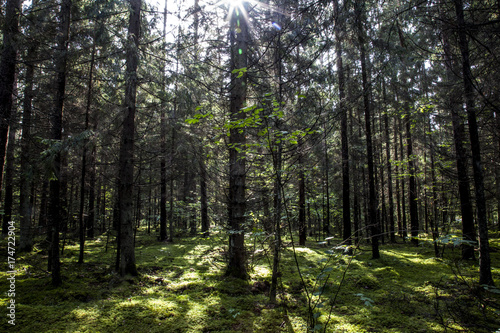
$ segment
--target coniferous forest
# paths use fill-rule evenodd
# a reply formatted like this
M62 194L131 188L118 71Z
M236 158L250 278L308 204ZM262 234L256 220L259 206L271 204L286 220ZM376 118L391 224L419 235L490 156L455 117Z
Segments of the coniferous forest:
M500 0L167 0L0 0L0 218L2 226L0 276L1 332L500 332L500 61Z

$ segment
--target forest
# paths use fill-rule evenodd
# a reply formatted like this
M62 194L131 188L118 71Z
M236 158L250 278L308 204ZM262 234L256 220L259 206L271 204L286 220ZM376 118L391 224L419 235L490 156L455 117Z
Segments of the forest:
M500 332L500 159L500 0L0 0L0 220L2 225L0 275L1 332Z

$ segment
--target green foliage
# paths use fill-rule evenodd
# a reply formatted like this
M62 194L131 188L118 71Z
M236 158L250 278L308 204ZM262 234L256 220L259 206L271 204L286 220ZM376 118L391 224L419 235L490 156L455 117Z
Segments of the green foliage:
M200 121L201 120L206 118L207 119L213 119L213 117L214 117L212 113L202 114L198 113L193 116L193 118L187 118L185 121L186 123L191 125L199 123ZM198 107L197 110L198 112Z
M232 74L237 74L237 76L235 77L239 78L243 77L244 74L247 73L247 68L245 67L241 68L232 70Z

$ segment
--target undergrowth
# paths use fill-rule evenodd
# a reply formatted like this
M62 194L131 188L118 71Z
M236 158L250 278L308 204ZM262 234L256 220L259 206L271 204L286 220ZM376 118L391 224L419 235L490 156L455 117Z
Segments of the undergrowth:
M271 272L269 243L259 234L250 234L248 240L250 280L242 281L224 277L226 242L221 234L208 238L194 237L179 239L172 243L160 243L153 234L138 232L136 246L136 258L140 275L135 278L122 278L113 273L114 247L105 248L105 236L86 242L85 264L78 264L78 243L68 241L61 259L64 285L54 289L50 282L50 273L46 271L47 253L40 242L30 254L18 254L16 282L16 326L8 325L6 316L7 294L3 289L0 300L3 313L0 331L35 332L311 332L494 332L500 328L500 301L497 289L477 285L478 261L465 262L459 261L460 249L446 248L443 259L433 257L432 243L424 243L419 248L407 244L386 244L381 246L381 259L371 260L371 254L366 245L355 250L353 257L334 251L328 246L309 241L306 247L295 247L302 278L298 274L290 244L285 241L280 270L281 280L277 305L268 304L268 295ZM498 285L500 279L500 241L494 238L491 242L493 276ZM0 264L2 286L6 286L7 266L5 261ZM1 252L6 253L6 239L0 242Z

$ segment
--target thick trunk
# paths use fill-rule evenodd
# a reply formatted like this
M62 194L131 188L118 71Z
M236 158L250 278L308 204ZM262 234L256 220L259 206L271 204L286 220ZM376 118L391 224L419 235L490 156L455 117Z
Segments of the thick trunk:
M466 136L464 120L460 114L462 106L460 100L460 93L457 88L453 87L447 105L451 113L452 119L454 141L459 192L460 204L462 219L462 232L465 240L473 241L476 239L474 228L474 217L472 204L470 196L470 189L468 169L468 157L463 143L466 141ZM447 80L450 85L455 81L455 73L458 66L454 63L448 36L447 30L444 30L443 37L443 43L445 59L445 63L447 71ZM465 243L462 247L462 259L466 260L470 259L474 259L474 247Z
M15 161L16 131L17 128L16 123L16 111L15 111L11 118L11 122L10 127L8 138L8 143L6 155L5 178L5 185L4 212L2 227L2 233L7 235L8 224L11 220L12 216L14 184Z
M454 0L456 12L458 29L459 45L462 57L462 69L465 98L465 104L468 116L469 130L473 163L473 168L476 198L477 216L479 232L480 270L479 284L494 285L491 272L490 251L489 247L485 197L484 190L484 180L481 162L481 158L479 134L478 126L476 116L476 110L474 101L475 95L469 55L469 49L467 37L467 28L464 16L463 4L462 0Z
M59 37L55 67L56 67L56 80L55 103L51 117L51 139L60 143L62 139L62 119L65 95L66 76L67 66L67 55L71 14L71 0L63 0L60 11L60 18ZM54 174L53 178L49 183L49 208L48 212L49 218L49 229L51 245L49 256L50 266L52 273L52 285L57 286L62 285L62 279L60 273L59 246L59 234L61 226L61 221L64 217L63 209L62 192L62 178L61 167L62 163L61 152L57 151L53 160L52 170Z
M0 63L0 191L2 188L2 180L8 136L15 83L17 55L18 51L16 37L19 33L19 19L21 11L21 5L22 1L18 0L7 0L5 6L5 11L3 31L3 45Z
M140 20L141 0L130 0L130 13L128 35L126 58L126 79L125 102L125 114L122 127L119 161L118 194L120 215L119 226L120 254L119 261L119 272L121 276L130 275L135 276L138 274L135 261L134 240L134 221L133 217L134 209L133 196L134 180L133 176L134 170L134 145L136 101L137 79L138 54L140 27Z
M244 145L246 141L244 129L240 128L230 128L229 147L229 182L228 205L229 251L229 259L226 271L226 275L247 280L248 276L246 266L246 256L244 244L244 228L246 208L246 198L245 194L246 182L246 158L244 150ZM248 28L246 20L238 9L231 14L231 19L230 23L231 29L230 34L231 56L231 72L230 117L233 122L244 119L245 113L239 111L246 106L247 84L247 76L246 71L238 72L234 70L242 69L247 67L248 35Z

